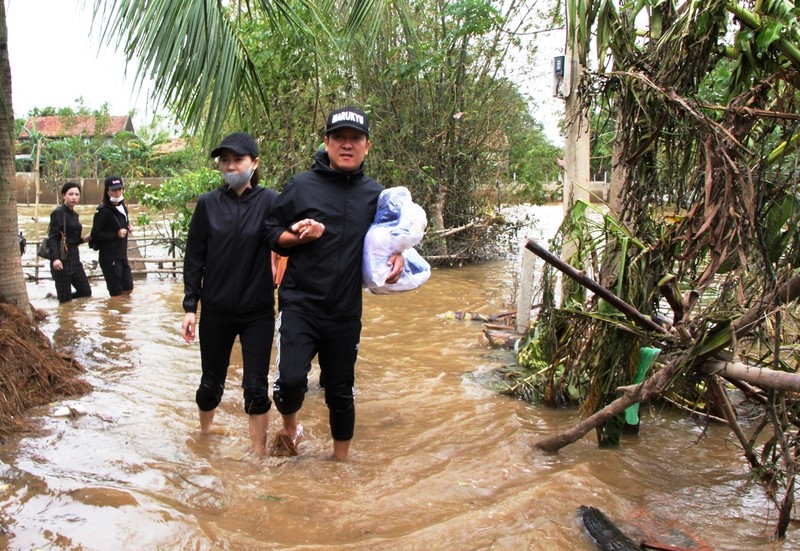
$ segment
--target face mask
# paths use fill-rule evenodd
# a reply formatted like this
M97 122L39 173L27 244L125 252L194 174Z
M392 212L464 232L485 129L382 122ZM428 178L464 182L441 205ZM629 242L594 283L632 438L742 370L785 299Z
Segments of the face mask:
M235 172L231 173L222 173L223 181L231 188L235 190L239 189L249 182L254 171L253 171L252 167L245 172L239 173Z
M109 196L109 200L113 203L116 204L122 202L124 198L123 196L115 197Z

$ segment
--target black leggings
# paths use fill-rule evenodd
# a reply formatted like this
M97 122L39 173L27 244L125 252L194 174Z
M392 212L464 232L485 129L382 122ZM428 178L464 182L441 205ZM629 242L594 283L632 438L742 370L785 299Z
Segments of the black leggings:
M198 332L201 354L202 373L201 382L196 394L196 402L201 411L211 411L219 405L223 394L231 354L235 339L238 334L242 350L243 370L242 382L245 412L251 415L266 413L271 407L272 403L268 396L269 383L268 378L270 358L274 329L274 312L270 310L241 314L201 308Z

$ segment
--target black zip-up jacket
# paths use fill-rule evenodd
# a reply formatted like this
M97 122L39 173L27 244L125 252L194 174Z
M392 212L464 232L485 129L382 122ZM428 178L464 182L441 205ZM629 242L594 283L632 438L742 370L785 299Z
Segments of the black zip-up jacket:
M198 302L202 301L203 307L235 313L246 313L267 309L274 310L274 287L271 263L271 253L264 240L263 223L277 196L276 191L261 187L246 189L240 198L226 184L217 189L201 195L190 222L184 264L184 283L185 291L183 306L185 312L197 312Z
M362 166L354 173L342 173L330 168L327 152L321 151L316 153L312 169L294 176L288 181L265 225L265 235L270 247L278 253L290 257L279 290L279 306L281 310L300 311L328 319L360 318L362 311L362 263L364 238L375 216L378 196L384 188L377 181L364 175ZM277 245L278 237L294 223L308 217L324 224L325 230L320 238L308 243L284 249Z
M58 258L58 254L60 250L61 238L61 232L64 231L68 249L79 246L82 242L82 226L79 220L79 214L67 206L62 204L51 212L48 233L49 242L48 247L54 258Z
M95 212L90 238L98 244L98 257L101 262L127 259L128 239L128 234L123 238L119 238L119 230L123 228L127 229L129 225L127 207L122 201L122 205L125 215L117 209L116 205L111 205L104 203L99 204Z

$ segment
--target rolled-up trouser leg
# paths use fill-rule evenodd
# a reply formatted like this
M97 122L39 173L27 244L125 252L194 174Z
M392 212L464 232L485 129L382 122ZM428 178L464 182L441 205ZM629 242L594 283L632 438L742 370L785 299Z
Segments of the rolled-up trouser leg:
M355 419L354 396L354 369L357 358L362 322L358 319L351 320L326 320L319 344L319 362L321 371L325 379L325 398L329 411L330 433L335 440L345 441L353 439Z
M311 368L311 362L317 351L317 320L292 311L281 311L276 322L277 334L277 350L276 363L277 371L273 386L273 398L279 412L284 415L289 415L295 413L302 407L304 396L308 389L308 374Z
M196 393L196 403L201 411L211 411L218 406L222 398L233 344L239 328L226 316L206 308L201 313L198 328L198 336L200 345L202 372L201 381Z
M243 378L242 382L245 412L250 415L258 415L268 412L271 407L272 403L268 396L269 386L268 378L270 359L274 330L274 314L271 310L254 313L243 317L239 335L242 350L243 364Z

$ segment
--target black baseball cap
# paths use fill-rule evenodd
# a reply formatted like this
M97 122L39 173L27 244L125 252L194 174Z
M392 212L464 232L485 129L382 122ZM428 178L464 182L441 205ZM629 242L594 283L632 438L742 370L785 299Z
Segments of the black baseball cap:
M118 176L110 176L105 179L104 186L105 184L105 189L110 190L115 190L123 188L124 184L122 178Z
M342 128L350 128L361 132L369 136L370 132L370 125L368 116L363 110L353 107L343 107L330 112L327 119L326 128L326 135Z
M257 142L250 134L243 132L236 132L225 137L221 142L219 146L212 150L211 155L212 158L218 157L225 149L229 150L241 155L249 155L256 159L259 155L259 150Z

